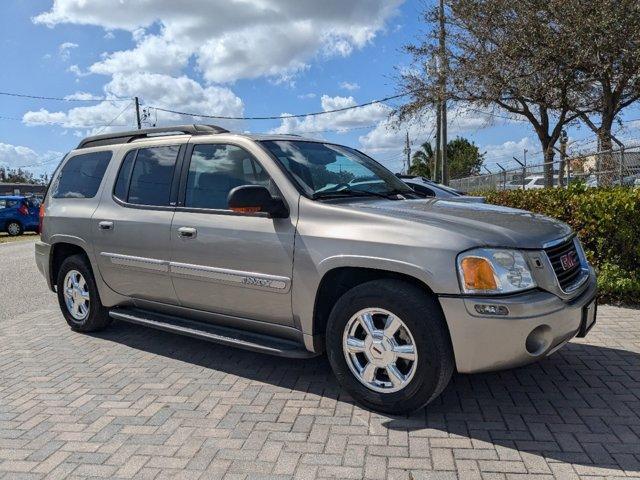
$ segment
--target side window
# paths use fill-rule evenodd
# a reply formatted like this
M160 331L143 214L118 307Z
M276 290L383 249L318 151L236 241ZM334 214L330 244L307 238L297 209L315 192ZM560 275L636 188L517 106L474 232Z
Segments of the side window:
M128 199L129 186L131 178L131 174L136 156L137 150L133 150L128 152L121 164L120 168L114 189L114 196L119 199L126 202Z
M168 206L170 202L171 188L174 170L180 146L161 146L149 148L139 149L135 161L131 160L133 167L130 174L129 189L126 201L133 204L157 206Z
M6 206L6 200L2 199L0 199L0 209L2 209L6 208L7 204Z
M213 144L194 145L189 168L186 189L185 206L194 208L227 209L227 196L233 188L244 185L262 185L268 188L273 195L278 195L276 188L268 175L252 155L242 148L233 145Z
M60 172L54 184L52 194L53 198L91 198L95 196L97 192L112 155L112 151L104 151L100 152L76 155L68 160Z

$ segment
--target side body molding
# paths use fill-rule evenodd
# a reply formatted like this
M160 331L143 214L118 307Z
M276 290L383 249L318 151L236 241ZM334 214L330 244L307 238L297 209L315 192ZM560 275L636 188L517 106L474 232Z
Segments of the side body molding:
M241 271L204 266L143 257L131 256L105 252L101 252L100 255L109 259L113 265L124 268L139 269L161 272L166 272L173 276L195 278L201 280L254 289L264 290L279 293L287 293L291 288L291 278L254 272Z

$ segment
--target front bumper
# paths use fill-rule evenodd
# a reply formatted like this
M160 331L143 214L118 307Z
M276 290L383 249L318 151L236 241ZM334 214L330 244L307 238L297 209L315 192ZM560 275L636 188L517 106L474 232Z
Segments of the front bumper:
M543 291L532 291L504 297L493 297L443 296L439 298L450 332L457 368L460 373L472 373L497 370L519 366L538 360L552 353L578 334L581 326L583 308L595 298L597 287L595 274L592 269L585 287L579 295L567 302L553 294ZM480 304L500 305L507 307L509 314L505 316L493 316L477 314L474 306Z
M50 263L51 245L38 240L35 244L35 258L38 269L45 278L47 282L49 289L54 290L51 282L50 269Z

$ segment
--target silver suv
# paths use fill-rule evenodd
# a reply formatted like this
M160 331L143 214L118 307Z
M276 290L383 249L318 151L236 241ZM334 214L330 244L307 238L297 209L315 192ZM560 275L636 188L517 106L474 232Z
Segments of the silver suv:
M575 336L584 336L595 322L596 279L577 238L566 224L524 211L464 202L421 198L387 169L357 150L327 142L292 136L234 134L215 126L189 125L134 131L89 137L65 158L55 173L41 212L41 241L36 244L36 263L55 293L67 323L79 333L104 328L114 319L259 352L300 359L326 353L337 378L353 398L372 409L390 413L405 413L423 406L442 392L454 372L471 373L514 367L547 357Z

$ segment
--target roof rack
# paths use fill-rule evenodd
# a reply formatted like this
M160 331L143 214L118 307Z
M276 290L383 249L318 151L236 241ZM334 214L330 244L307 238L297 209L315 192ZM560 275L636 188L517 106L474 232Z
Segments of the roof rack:
M117 144L128 143L134 140L142 138L147 138L169 134L180 134L201 135L227 133L230 131L215 125L192 124L190 125L180 125L164 127L155 127L151 128L111 133L87 137L81 141L77 148L78 149Z

